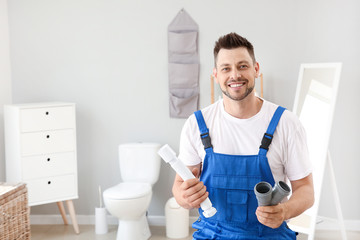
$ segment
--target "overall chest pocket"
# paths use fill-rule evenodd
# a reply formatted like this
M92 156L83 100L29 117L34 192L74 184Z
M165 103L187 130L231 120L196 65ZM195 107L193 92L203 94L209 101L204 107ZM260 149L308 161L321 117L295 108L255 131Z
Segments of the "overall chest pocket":
M224 176L214 175L212 178L212 186L214 191L213 195L218 195L214 198L222 202L218 204L222 208L217 210L222 212L222 216L223 220L234 222L238 222L243 223L253 219L253 215L255 214L256 206L257 205L255 195L253 192L254 187L257 183L261 181L261 176Z

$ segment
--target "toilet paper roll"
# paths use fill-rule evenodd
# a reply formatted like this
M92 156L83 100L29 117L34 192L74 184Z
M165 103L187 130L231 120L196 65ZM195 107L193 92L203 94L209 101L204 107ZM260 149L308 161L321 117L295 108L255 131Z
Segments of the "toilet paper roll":
M107 219L107 215L106 208L95 208L95 233L98 234L106 234L108 231Z

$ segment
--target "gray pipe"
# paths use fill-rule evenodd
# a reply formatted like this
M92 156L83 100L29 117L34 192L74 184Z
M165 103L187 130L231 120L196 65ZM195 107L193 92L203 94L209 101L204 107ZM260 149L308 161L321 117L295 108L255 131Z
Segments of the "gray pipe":
M259 182L254 188L254 190L256 197L258 201L258 205L261 206L267 206L271 204L272 194L272 186L267 182Z
M254 190L258 203L259 206L272 206L277 204L281 202L284 198L290 194L290 188L285 182L281 181L280 181L275 184L274 189L269 183L265 182L259 182L259 183L255 185Z
M290 188L285 182L281 181L280 181L276 183L273 189L271 204L272 205L276 205L282 201L283 199L284 198L290 194Z

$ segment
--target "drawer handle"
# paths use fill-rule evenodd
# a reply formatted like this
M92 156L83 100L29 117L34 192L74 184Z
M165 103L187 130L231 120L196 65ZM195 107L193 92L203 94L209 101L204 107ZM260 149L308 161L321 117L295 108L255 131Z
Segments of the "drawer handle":
M46 138L50 138L50 135L47 135Z
M49 112L48 111L44 114L49 115Z
M50 160L50 158L47 158L48 163Z
M51 184L51 181L48 181L48 184Z

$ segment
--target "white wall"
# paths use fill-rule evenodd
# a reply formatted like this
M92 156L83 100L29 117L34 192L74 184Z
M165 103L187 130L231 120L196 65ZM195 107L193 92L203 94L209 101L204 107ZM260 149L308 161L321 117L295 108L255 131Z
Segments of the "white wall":
M331 147L345 219L360 219L360 193L354 190L360 180L358 172L360 165L357 157L360 111L357 105L360 101L357 91L360 87L360 71L358 65L360 34L360 15L356 13L360 6L357 0L305 1L270 0L247 1L232 0L216 1L166 0L148 1L144 0L102 1L90 0L86 1L74 0L59 1L51 0L8 0L9 11L13 96L13 103L56 100L76 102L77 106L79 190L80 197L75 203L78 214L93 214L94 208L98 203L97 188L99 184L106 188L120 181L117 157L117 147L119 143L135 141L152 141L169 144L177 150L183 119L170 119L168 114L167 51L167 26L183 6L199 25L201 108L210 103L210 92L209 79L213 64L212 51L215 40L221 35L234 31L248 38L254 44L257 57L264 75L264 98L292 109L300 62L344 62L331 143ZM165 202L171 195L171 187L174 174L166 165L162 164L160 180L154 187L153 199L149 211L149 215L163 215ZM335 216L329 187L325 186L320 214L327 216ZM32 214L57 214L57 208L52 205L33 207Z
M11 73L10 64L9 41L8 14L8 9L6 0L0 0L0 182L5 181L5 166L4 143L4 134L3 111L3 105L11 103Z

